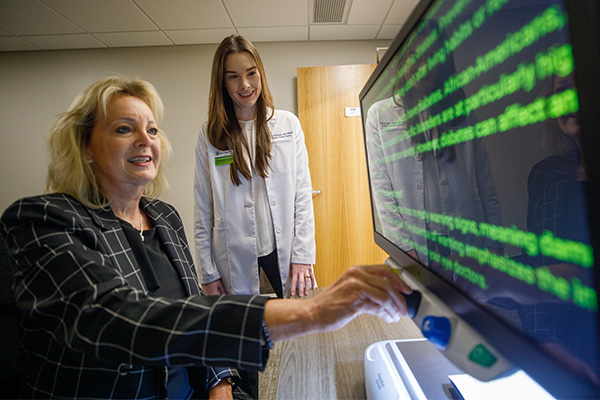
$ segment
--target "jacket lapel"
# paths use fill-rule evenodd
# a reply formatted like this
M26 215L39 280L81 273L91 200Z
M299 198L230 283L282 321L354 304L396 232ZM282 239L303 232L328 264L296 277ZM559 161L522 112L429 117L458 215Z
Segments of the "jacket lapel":
M103 243L101 245L106 248L106 254L108 254L114 266L125 278L130 285L148 294L149 289L158 284L155 276L149 276L146 270L141 268L135 255L132 249L135 245L132 238L128 238L113 210L109 208L105 210L99 209L87 209L93 224L97 226L102 233L98 236Z
M191 295L200 294L199 286L192 261L186 244L181 239L178 230L184 229L179 219L173 211L160 202L156 201L152 201L142 198L141 203L142 209L152 220L163 249L180 278L187 296Z

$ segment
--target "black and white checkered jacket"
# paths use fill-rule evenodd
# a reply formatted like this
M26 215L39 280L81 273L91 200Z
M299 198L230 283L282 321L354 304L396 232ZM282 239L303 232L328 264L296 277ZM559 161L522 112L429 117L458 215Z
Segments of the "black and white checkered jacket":
M118 220L112 211L91 209L66 194L52 194L21 199L10 206L3 214L0 225L15 266L15 293L17 305L23 316L22 344L28 358L26 393L27 397L155 398L163 394L165 366L188 366L192 377L194 370L208 371L208 383L230 373L229 368L260 370L265 366L267 354L261 345L261 324L266 299L255 296L202 296L181 220L176 210L162 201L142 199L141 206L152 221L165 252L181 278L184 289L190 297L174 300L149 296L145 269L136 259Z

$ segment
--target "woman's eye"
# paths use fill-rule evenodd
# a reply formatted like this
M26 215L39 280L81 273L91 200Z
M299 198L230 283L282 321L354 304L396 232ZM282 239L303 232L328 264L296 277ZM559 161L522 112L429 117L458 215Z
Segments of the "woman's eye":
M122 127L118 127L116 130L117 133L123 134L131 132L131 128L127 126L120 126Z
M149 134L154 136L158 134L158 129L156 128L150 128L148 131Z
M233 80L231 79L236 79L237 77L237 75L229 75L228 74L227 79Z

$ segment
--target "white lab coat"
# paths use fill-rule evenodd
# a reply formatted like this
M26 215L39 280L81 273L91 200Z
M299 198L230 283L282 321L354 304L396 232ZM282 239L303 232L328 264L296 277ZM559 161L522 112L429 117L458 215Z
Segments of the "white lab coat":
M194 185L195 210L195 225L194 234L200 282L209 283L221 278L228 292L232 294L259 294L260 289L257 260L255 211L252 183L241 176L242 184L236 187L230 180L230 164L216 165L215 156L218 150L209 143L206 133L207 125L205 122L199 135L196 150L196 169ZM290 263L314 264L316 257L311 183L304 137L298 118L290 112L275 109L274 117L267 123L272 136L272 158L270 162L271 170L265 181L269 207L272 214L281 280L284 294L290 291Z

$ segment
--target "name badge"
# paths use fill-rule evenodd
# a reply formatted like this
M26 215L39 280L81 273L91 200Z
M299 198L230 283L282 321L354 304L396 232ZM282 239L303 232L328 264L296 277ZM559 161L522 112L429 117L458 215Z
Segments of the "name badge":
M290 132L277 132L272 135L274 141L275 140L281 140L288 139L293 137L293 131L288 131Z
M221 165L232 164L233 160L232 155L230 150L221 151L217 150L215 154L215 165L217 166Z

